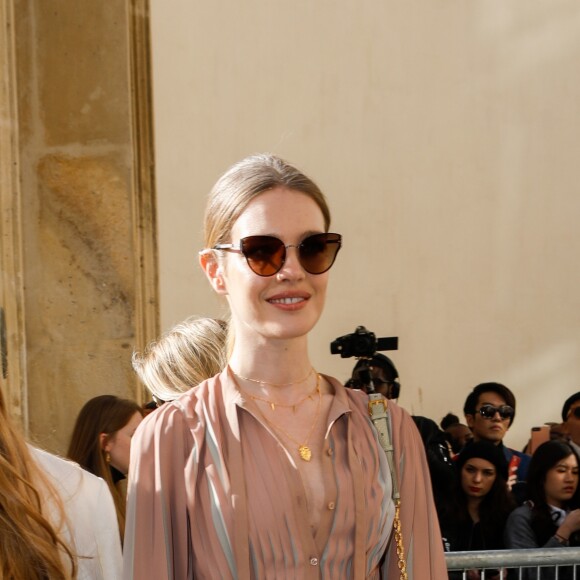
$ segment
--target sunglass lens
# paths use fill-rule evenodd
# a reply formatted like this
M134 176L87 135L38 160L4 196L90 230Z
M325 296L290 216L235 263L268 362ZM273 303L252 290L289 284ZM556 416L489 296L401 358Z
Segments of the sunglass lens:
M501 406L498 410L501 418L504 419L512 418L514 415L514 410L511 406L507 405L503 405L505 406Z
M495 407L491 405L483 405L479 411L482 416L487 419L492 419L498 412L502 419L512 418L514 414L514 411L512 407L508 405L503 405L499 407Z
M273 275L280 270L285 258L285 248L282 241L272 236L249 236L241 240L241 250L246 259L249 266L255 273L261 276L269 276Z
M572 413L575 417L576 418L580 419L580 405L579 407L575 407L572 411Z
M251 270L261 276L271 276L277 273L282 267L286 258L286 247L280 239L272 236L249 236L241 240L241 250ZM300 262L305 271L311 274L321 274L330 269L341 246L341 235L332 233L310 235L298 246Z
M300 262L303 268L310 274L321 274L329 270L334 262L341 245L341 237L339 234L327 233L322 234L317 234L310 236L303 240L299 247L299 252Z
M496 408L491 405L483 405L479 410L480 413L482 417L489 419L493 418L496 412Z

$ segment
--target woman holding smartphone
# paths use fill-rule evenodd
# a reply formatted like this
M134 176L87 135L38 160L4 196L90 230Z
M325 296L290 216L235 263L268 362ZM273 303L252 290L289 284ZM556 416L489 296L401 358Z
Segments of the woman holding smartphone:
M256 155L238 162L219 179L210 194L205 217L205 246L199 261L214 291L227 299L231 312L228 361L225 370L148 416L133 439L125 552L125 578L277 578L405 578L405 567L413 578L440 580L446 571L422 443L409 415L389 400L390 436L395 447L393 476L367 411L368 395L347 389L335 379L314 370L308 354L308 336L323 311L330 270L343 243L340 234L329 232L330 213L324 196L314 182L283 160L271 155ZM393 521L400 520L403 542L393 536ZM392 493L394 482L401 489L400 513Z

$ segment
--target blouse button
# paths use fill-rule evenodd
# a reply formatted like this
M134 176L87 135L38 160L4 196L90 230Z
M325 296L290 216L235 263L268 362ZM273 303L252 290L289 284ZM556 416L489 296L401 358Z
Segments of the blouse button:
M318 559L315 557L311 557L310 560L310 565L313 566L317 566L318 564Z
M335 503L333 502L329 502L328 505L328 509L330 510L334 510L335 507Z

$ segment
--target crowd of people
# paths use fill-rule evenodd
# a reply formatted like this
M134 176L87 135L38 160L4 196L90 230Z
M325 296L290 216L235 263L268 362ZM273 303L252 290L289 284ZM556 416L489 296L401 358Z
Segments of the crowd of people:
M212 289L227 300L230 311L228 322L204 318L188 318L132 358L134 369L154 398L145 410L132 401L105 394L87 401L77 417L66 460L29 446L10 420L0 391L0 578L33 580L85 578L114 579L263 578L281 575L304 578L346 578L442 580L448 576L443 552L580 545L580 492L578 484L580 441L580 391L564 401L561 424L552 426L551 439L521 452L507 447L503 441L516 416L516 400L508 386L491 382L479 384L467 395L463 409L465 424L451 412L438 424L430 418L410 415L396 403L402 387L394 362L381 352L358 360L346 384L313 368L308 352L308 335L322 313L330 270L341 248L341 235L330 231L331 213L319 187L295 167L272 155L254 155L234 165L219 179L210 194L205 217L205 246L198 257Z
M536 447L531 439L524 452L511 449L502 443L515 418L516 400L511 390L503 384L490 382L477 385L467 396L463 408L466 424L461 423L459 417L451 413L442 418L439 426L425 417L414 417L425 447L445 551L471 551L525 548L580 546L580 490L578 486L580 439L580 391L572 395L563 402L561 423L551 423L541 430L546 439ZM381 353L376 353L363 365L356 363L347 385L367 391L379 390L387 398L400 395L399 375L392 360ZM527 569L522 573L524 580L535 580L538 571ZM572 571L564 568L559 571L559 578L567 579ZM545 569L541 578L554 578L554 570ZM488 571L486 578L494 578ZM480 577L474 572L472 578Z

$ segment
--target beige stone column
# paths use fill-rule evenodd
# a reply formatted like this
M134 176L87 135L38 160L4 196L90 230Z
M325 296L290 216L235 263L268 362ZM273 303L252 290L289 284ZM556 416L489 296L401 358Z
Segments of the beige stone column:
M12 416L26 429L28 423L26 399L26 358L23 308L24 304L22 277L22 265L20 219L19 158L18 148L17 112L14 29L14 18L12 2L1 0L0 5L0 95L0 296L0 341L1 361L0 384Z
M10 279L23 282L1 296L10 306L5 309L7 336L15 337L6 350L10 363L15 356L19 364L10 364L5 386L11 394L11 409L20 415L32 438L45 448L65 452L77 410L92 396L109 393L142 401L144 395L130 367L131 353L158 334L158 307L147 2L112 0L106 2L22 0L3 3L2 32L8 31L15 40L8 56L6 69L14 72L5 92L13 97L12 106L3 117L2 145L10 143L12 159L2 152L2 184L11 179L10 193L2 195L3 288L10 286ZM19 162L18 170L11 172L8 165ZM4 229L10 220L13 229Z

